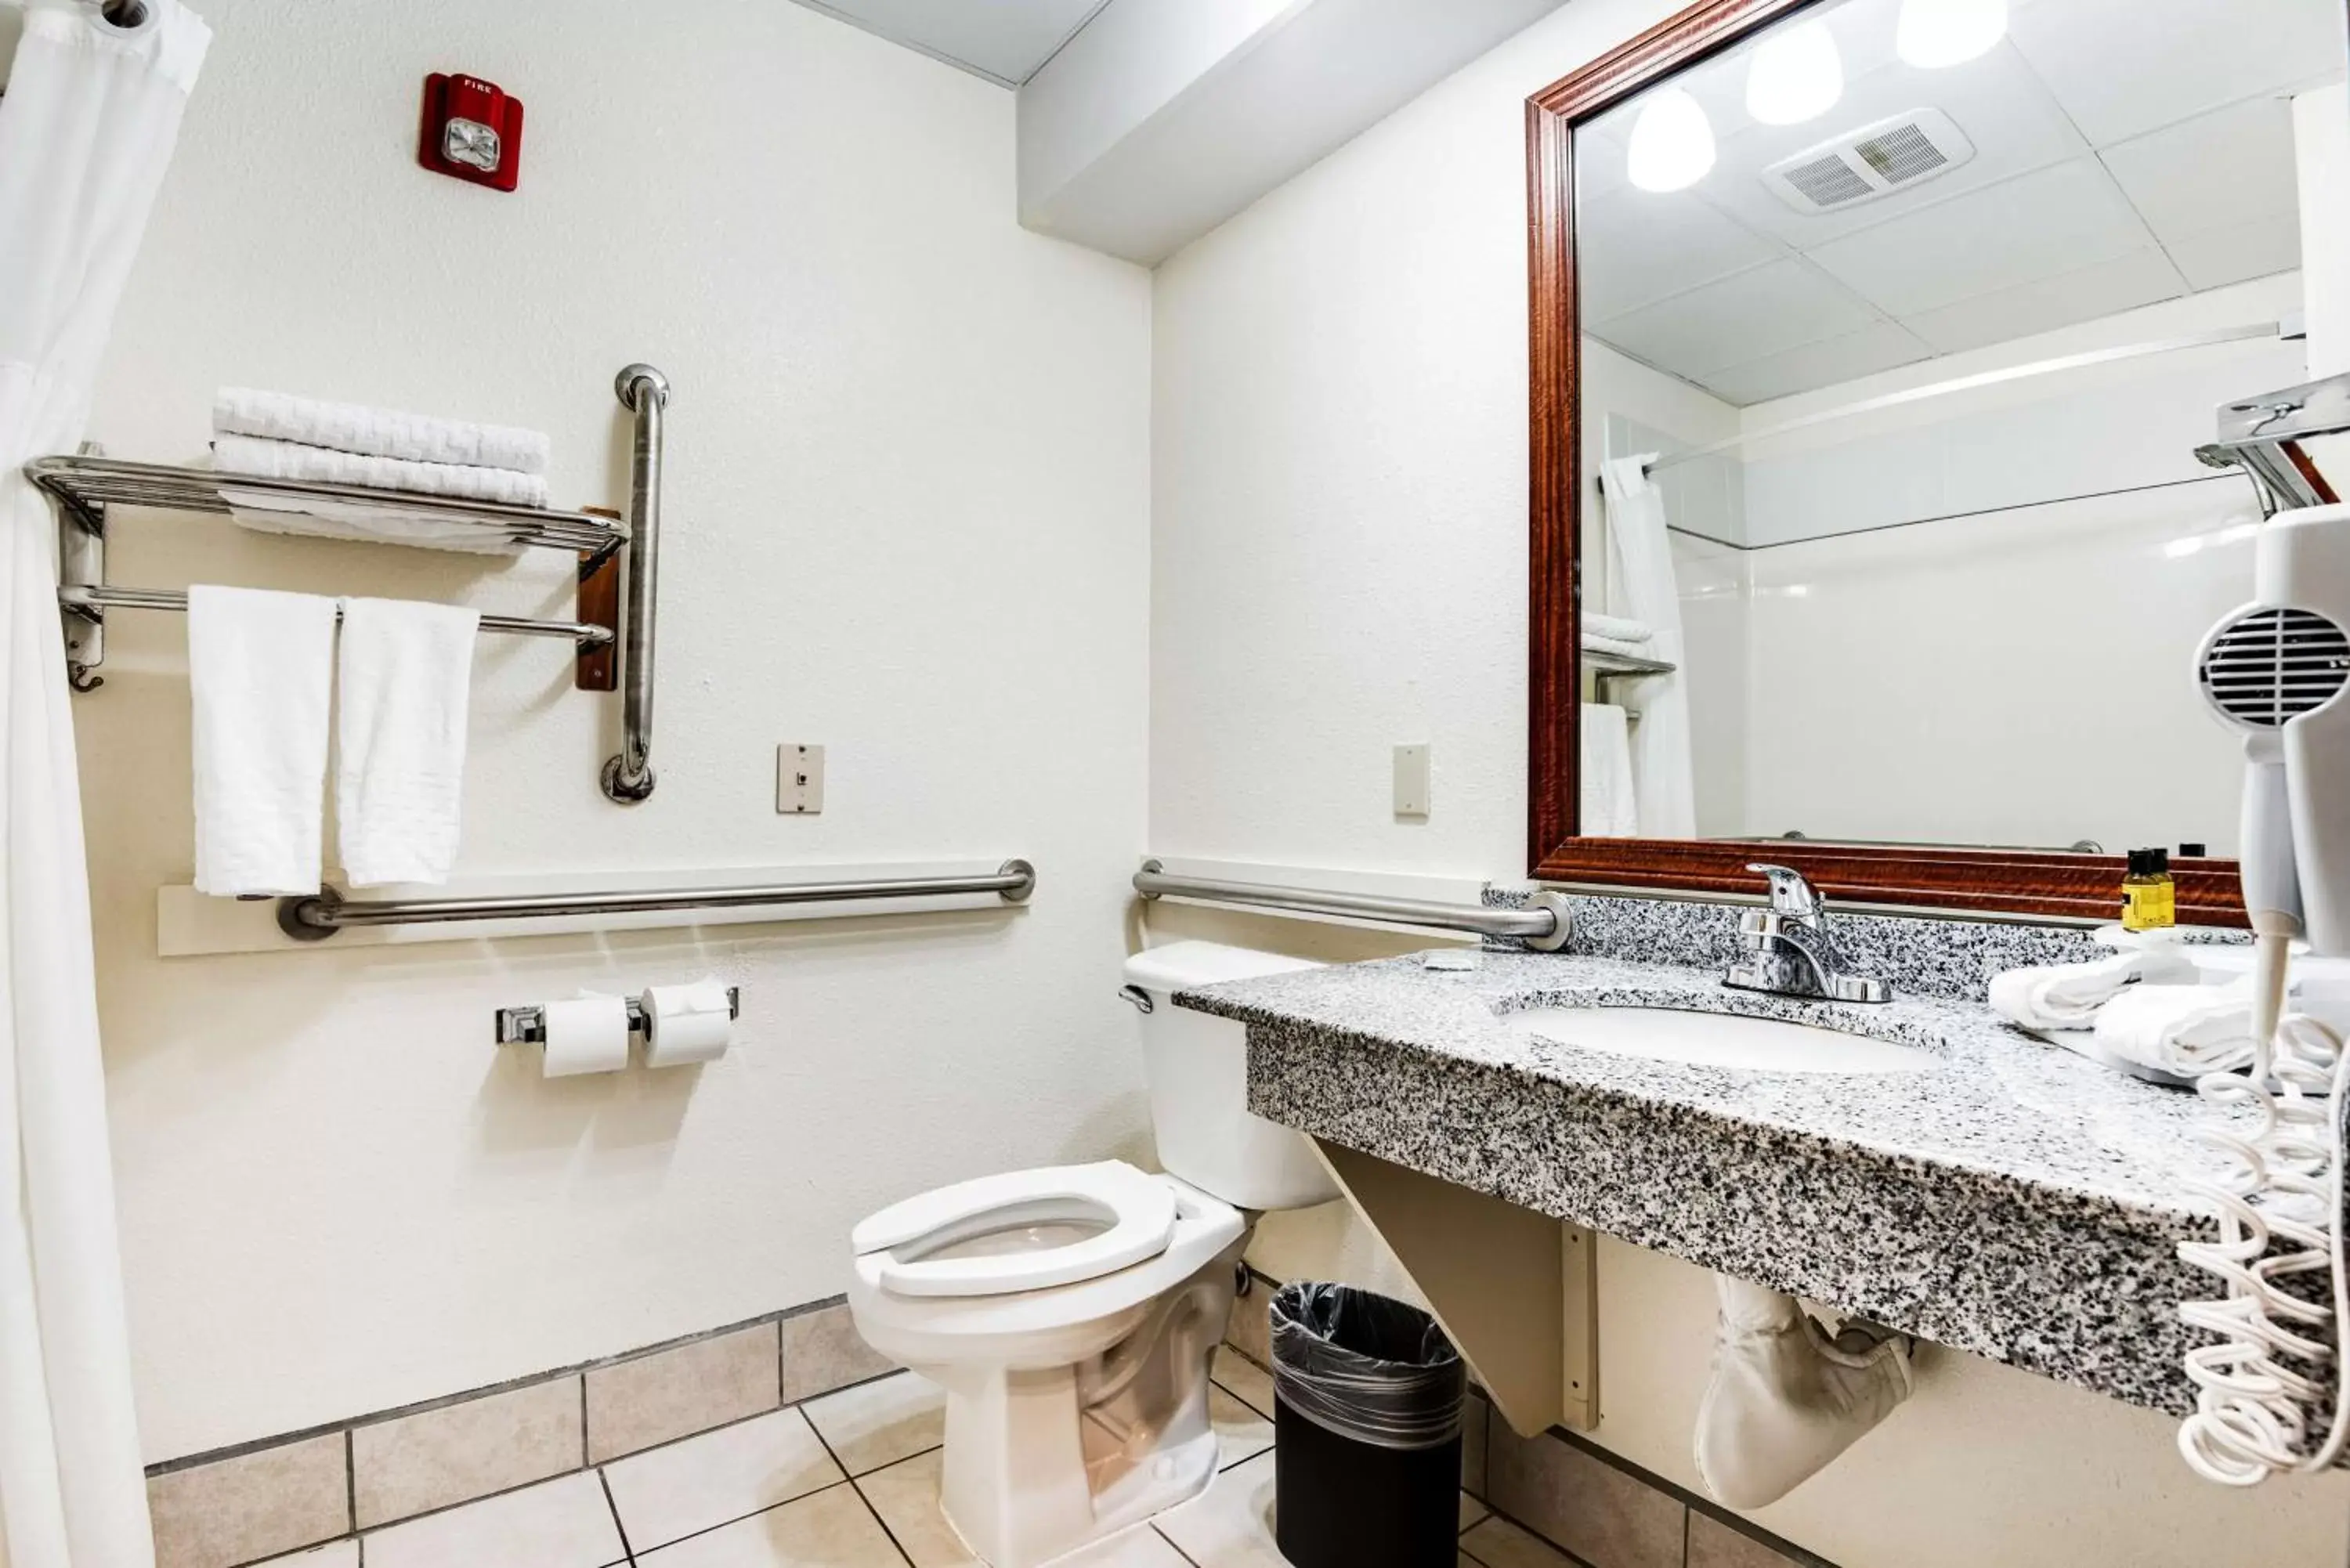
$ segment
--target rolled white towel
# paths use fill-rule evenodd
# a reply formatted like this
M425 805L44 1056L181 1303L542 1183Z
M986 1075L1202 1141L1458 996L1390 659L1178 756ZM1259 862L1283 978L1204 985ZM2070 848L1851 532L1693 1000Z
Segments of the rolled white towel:
M2251 1032L2251 1003L2249 987L2241 982L2222 987L2187 985L2141 987L2114 998L2097 1012L2094 1038L2099 1049L2127 1061L2190 1078L2205 1073L2240 1070L2252 1060Z
M502 469L535 476L546 472L551 444L544 432L330 401L245 388L221 388L216 393L213 424L215 432L268 439L405 461Z
M1630 641L1604 637L1586 631L1579 638L1584 651L1614 654L1623 658L1655 660L1658 652L1652 644Z
M1581 612L1581 629L1586 636L1624 643L1645 643L1653 639L1653 629L1645 622L1633 618L1615 616L1586 608Z
M2079 1029L2088 1027L2104 1007L2132 985L2143 984L2169 989L2186 989L2199 977L2192 961L2175 947L2125 950L2102 959L2076 964L2022 968L2000 973L1991 981L1989 1000L1992 1008L2012 1022L2029 1029Z
M213 440L214 465L218 471L258 476L392 490L535 507L546 507L549 491L546 478L501 469L416 462L352 453L292 442L224 433Z

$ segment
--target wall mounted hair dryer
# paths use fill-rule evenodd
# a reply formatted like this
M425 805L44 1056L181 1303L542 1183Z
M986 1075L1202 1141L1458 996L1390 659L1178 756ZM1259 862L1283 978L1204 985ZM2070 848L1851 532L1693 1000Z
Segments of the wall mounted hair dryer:
M2342 1230L2345 1085L2350 1065L2342 1037L2317 1018L2283 1015L2291 942L2303 936L2316 955L2350 956L2350 506L2337 504L2280 510L2255 540L2255 601L2223 619L2206 638L2196 660L2199 686L2217 714L2243 735L2246 762L2241 859L2243 895L2256 940L2251 1066L2202 1075L2197 1086L2208 1102L2251 1114L2205 1132L2205 1140L2233 1157L2238 1168L2226 1186L2200 1189L2220 1209L2220 1241L2181 1245L2180 1256L2227 1282L2221 1300L2182 1303L2181 1318L2220 1337L2189 1353L2187 1370L2198 1387L2198 1409L2180 1428L2180 1451L2199 1474L2223 1483L2248 1487L2275 1473L2330 1468L2350 1438L2350 1405L2344 1400L2342 1336L2350 1311Z

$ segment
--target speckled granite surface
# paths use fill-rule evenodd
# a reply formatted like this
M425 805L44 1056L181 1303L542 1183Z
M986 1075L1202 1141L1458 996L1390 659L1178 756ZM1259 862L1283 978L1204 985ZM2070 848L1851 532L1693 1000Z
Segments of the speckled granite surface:
M1180 995L1177 1003L1247 1024L1251 1109L1312 1134L1556 1217L2139 1405L2183 1414L2193 1403L2179 1361L2191 1341L2174 1307L2209 1287L2175 1258L2177 1243L2210 1229L2179 1183L2223 1168L2191 1135L2210 1111L2194 1096L2131 1080L2008 1029L1980 1005L1914 995L1876 1007L1787 1000L1722 989L1716 971L1571 955L1487 952L1477 971L1450 974L1399 959L1226 983ZM1866 1075L1774 1074L1609 1054L1512 1029L1508 1013L1559 1005L1669 1007L1805 1021L1919 1047L1942 1059L1932 1071Z

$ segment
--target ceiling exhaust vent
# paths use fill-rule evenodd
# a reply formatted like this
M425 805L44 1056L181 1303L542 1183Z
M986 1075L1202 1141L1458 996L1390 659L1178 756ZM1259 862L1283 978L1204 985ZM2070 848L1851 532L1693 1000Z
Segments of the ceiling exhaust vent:
M1799 213L1814 214L1857 205L1921 184L1954 170L1973 158L1975 147L1947 114L1934 109L1919 109L1876 121L1771 165L1762 172L1762 182Z

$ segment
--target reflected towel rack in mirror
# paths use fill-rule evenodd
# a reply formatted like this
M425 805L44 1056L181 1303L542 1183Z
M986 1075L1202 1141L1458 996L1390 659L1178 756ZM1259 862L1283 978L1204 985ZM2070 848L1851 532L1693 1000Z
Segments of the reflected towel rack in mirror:
M641 802L655 787L650 760L662 423L669 389L665 378L650 366L634 363L619 372L614 392L633 418L629 506L626 518L586 510L569 512L404 492L122 461L94 453L37 458L23 472L52 503L59 525L59 600L70 684L79 692L99 688L109 608L186 611L186 592L114 586L107 581L108 509L121 505L217 514L233 513L251 495L267 509L330 518L355 506L390 523L477 530L484 540L578 553L577 620L484 615L484 631L570 639L576 644L577 689L623 692L622 747L602 769L603 792L618 804Z

